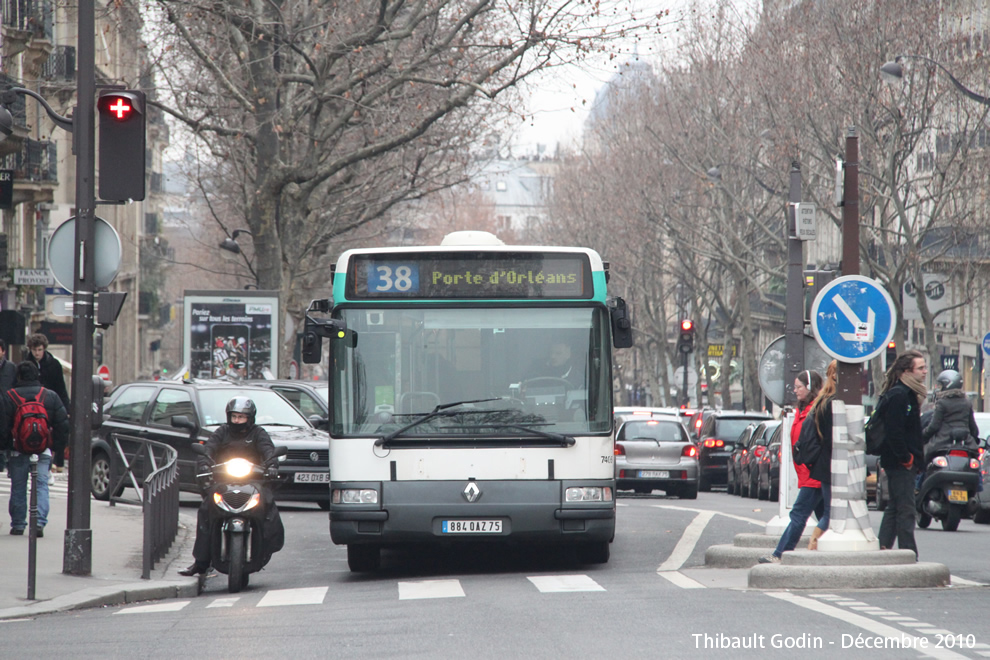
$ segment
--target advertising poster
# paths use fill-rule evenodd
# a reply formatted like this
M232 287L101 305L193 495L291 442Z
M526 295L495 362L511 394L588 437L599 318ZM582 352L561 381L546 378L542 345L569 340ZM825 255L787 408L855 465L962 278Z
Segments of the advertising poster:
M184 361L191 376L197 378L264 379L265 370L278 375L278 293L271 291L186 291L184 297Z

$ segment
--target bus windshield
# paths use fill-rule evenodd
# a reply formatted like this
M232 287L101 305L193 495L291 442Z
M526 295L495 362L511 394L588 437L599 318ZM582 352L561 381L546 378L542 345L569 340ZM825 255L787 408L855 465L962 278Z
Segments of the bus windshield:
M349 328L358 334L356 347L334 341L331 368L332 434L336 437L377 435L394 441L431 439L463 441L472 438L513 438L545 443L560 435L607 434L610 430L610 367L607 311L602 306L503 307L488 305L437 308L420 306L344 307L337 309Z

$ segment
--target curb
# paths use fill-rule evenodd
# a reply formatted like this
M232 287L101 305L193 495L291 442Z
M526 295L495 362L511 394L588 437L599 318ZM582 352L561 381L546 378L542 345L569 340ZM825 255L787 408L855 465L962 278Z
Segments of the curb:
M0 610L0 620L27 618L46 614L98 607L113 606L144 601L171 598L189 598L198 596L200 592L200 580L196 578L188 578L179 580L127 583L85 589L21 607L9 608Z
M946 565L930 562L919 562L914 564L858 566L791 566L780 564L765 564L754 567L749 571L748 584L750 588L771 589L821 589L825 584L831 589L910 588L944 587L950 585L950 574Z

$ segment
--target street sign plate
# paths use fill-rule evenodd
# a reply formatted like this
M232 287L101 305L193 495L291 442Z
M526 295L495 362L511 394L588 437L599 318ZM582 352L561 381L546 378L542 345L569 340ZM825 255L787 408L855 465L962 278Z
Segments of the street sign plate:
M816 240L817 234L816 211L816 205L813 203L800 203L796 205L796 238L803 241L812 240Z
M55 282L51 272L47 269L14 269L14 284L27 286L36 285L50 286Z
M815 299L812 309L812 329L819 344L828 354L840 361L848 363L860 363L868 361L883 351L894 333L896 318L894 304L886 289L873 279L857 275L850 275L835 279L823 289Z

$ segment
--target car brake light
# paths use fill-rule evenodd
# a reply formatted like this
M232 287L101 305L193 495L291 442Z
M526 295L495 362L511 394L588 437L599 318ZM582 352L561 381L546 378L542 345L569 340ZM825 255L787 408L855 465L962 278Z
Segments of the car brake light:
M970 469L972 469L976 470L980 469L980 461L976 459L970 459L969 464Z
M704 446L708 448L712 448L723 447L724 443L722 440L714 438L709 438L704 441Z
M744 449L741 451L741 455L744 456L748 453L748 450L746 449Z
M682 451L682 456L688 457L690 458L698 456L698 449L693 445L686 445Z
M699 418L695 423L695 428L699 430L702 425L702 420Z
M778 461L781 461L782 459L782 454L781 450L778 450L777 453L777 457Z
M614 455L618 456L625 455L625 449L623 444L616 443L614 449Z
M762 457L763 454L765 450L765 447L759 446L760 447L756 447L753 451L755 456L758 457Z
M950 450L949 455L952 456L961 456L963 457L968 456L968 452L964 450Z

